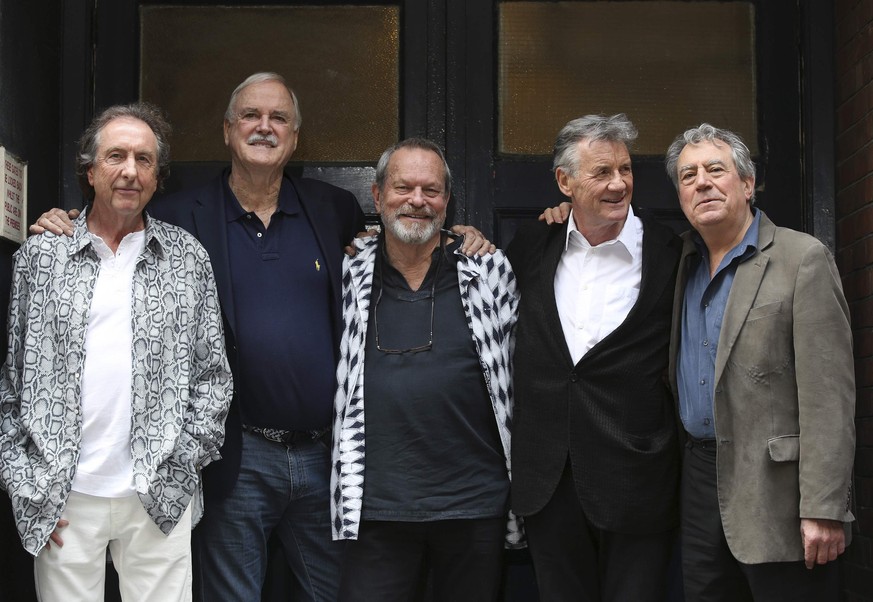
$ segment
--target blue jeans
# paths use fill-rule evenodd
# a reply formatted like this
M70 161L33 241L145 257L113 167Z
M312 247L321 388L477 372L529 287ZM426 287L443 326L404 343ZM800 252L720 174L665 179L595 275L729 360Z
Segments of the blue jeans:
M343 545L331 540L329 497L330 451L323 441L308 441L288 446L266 440L259 435L243 432L241 466L236 486L228 497L206 504L204 517L193 533L195 556L195 570L199 571L199 600L206 602L232 601L255 602L261 599L261 591L267 568L267 542L275 529L303 600L334 602L337 596Z

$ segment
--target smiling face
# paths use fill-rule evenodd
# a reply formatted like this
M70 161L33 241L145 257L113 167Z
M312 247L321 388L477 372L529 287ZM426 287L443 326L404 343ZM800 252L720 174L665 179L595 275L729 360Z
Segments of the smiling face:
M577 143L576 152L578 169L572 174L562 168L556 169L556 179L561 192L571 199L576 226L593 246L617 237L626 221L633 191L633 177L629 153L624 143L601 140L593 141L584 139Z
M442 161L435 152L418 148L400 148L392 154L388 166L384 185L381 189L375 184L372 189L376 208L381 217L386 230L386 236L408 244L424 244L438 237L446 216L446 209L449 198L445 191L445 172Z
M293 100L285 85L277 81L267 81L250 85L242 90L237 97L234 109L235 118L231 121L224 120L224 139L231 152L233 163L246 169L283 169L297 147L298 134Z
M677 168L679 187L678 191L681 208L692 227L700 232L740 230L751 216L750 200L754 189L754 178L742 179L737 172L730 148L726 143L705 141L698 144L687 144L678 157Z
M157 139L147 123L134 118L122 117L111 120L99 133L97 153L93 164L87 170L88 181L95 190L92 213L106 212L126 217L140 215L157 188Z

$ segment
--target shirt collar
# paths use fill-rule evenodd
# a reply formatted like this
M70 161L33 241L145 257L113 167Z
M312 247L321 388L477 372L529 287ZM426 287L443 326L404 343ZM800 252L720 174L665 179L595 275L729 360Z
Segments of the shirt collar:
M451 259L459 253L465 239L463 234L458 234L442 228L440 242L434 249L432 253L432 258L436 259L438 252L443 252L446 259ZM378 258L388 264L387 253L385 249L384 234L380 234L375 237L354 238L354 242L358 251L364 250L368 242L375 238L379 253Z
M620 244L634 260L639 260L642 252L641 244L643 231L641 220L635 214L632 208L629 204L627 218L618 236L614 239L605 242L597 246ZM568 219L568 226L565 240L564 251L568 250L569 244L578 244L586 248L591 248L590 244L579 231L573 218L573 211L572 209ZM571 235L574 231L577 235Z
M144 247L158 254L163 253L163 247L170 247L170 241L166 238L165 231L159 224L144 211L143 216L145 224L144 233ZM87 215L90 207L86 207L74 221L75 227L69 253L72 255L81 251L85 248L93 245L91 235L87 227Z
M277 211L285 214L292 215L299 213L301 209L300 201L295 188L288 178L283 175L279 193ZM248 213L242 207L232 190L229 183L229 179L230 171L223 179L223 186L226 203L226 218L228 223L235 221L240 219Z
M743 238L723 259L717 270L717 272L737 259L742 262L751 257L757 250L757 245L759 237L759 229L762 212L752 206L753 220ZM696 247L699 254L708 261L708 250L701 236L696 231L692 231L692 240Z
M439 243L433 250L431 256L431 263L423 282L429 282L431 278L435 277L435 273L441 263L450 261L454 263L457 259L456 255L459 251L463 243L464 237L442 229ZM393 286L400 286L407 287L406 280L390 262L388 258L383 235L378 235L378 253L376 257L376 270L381 273L382 278Z

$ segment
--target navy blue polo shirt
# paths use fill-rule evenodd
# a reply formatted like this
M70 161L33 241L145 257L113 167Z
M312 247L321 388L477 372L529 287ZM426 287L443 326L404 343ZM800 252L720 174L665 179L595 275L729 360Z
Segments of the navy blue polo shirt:
M225 180L228 245L235 311L238 370L235 376L243 422L253 426L293 430L321 429L330 425L335 387L335 353L332 336L330 284L325 262L308 217L302 208L294 186L287 178L283 178L279 194L278 206L267 229L254 212L245 212Z

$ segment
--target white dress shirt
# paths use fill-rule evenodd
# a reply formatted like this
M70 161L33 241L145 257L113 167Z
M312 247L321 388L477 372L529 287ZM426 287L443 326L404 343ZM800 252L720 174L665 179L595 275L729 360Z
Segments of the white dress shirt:
M571 211L569 219L565 249L556 271L554 282L556 302L563 331L574 365L593 347L619 326L626 318L639 295L642 265L642 223L629 206L627 220L617 238L592 247L577 228Z

